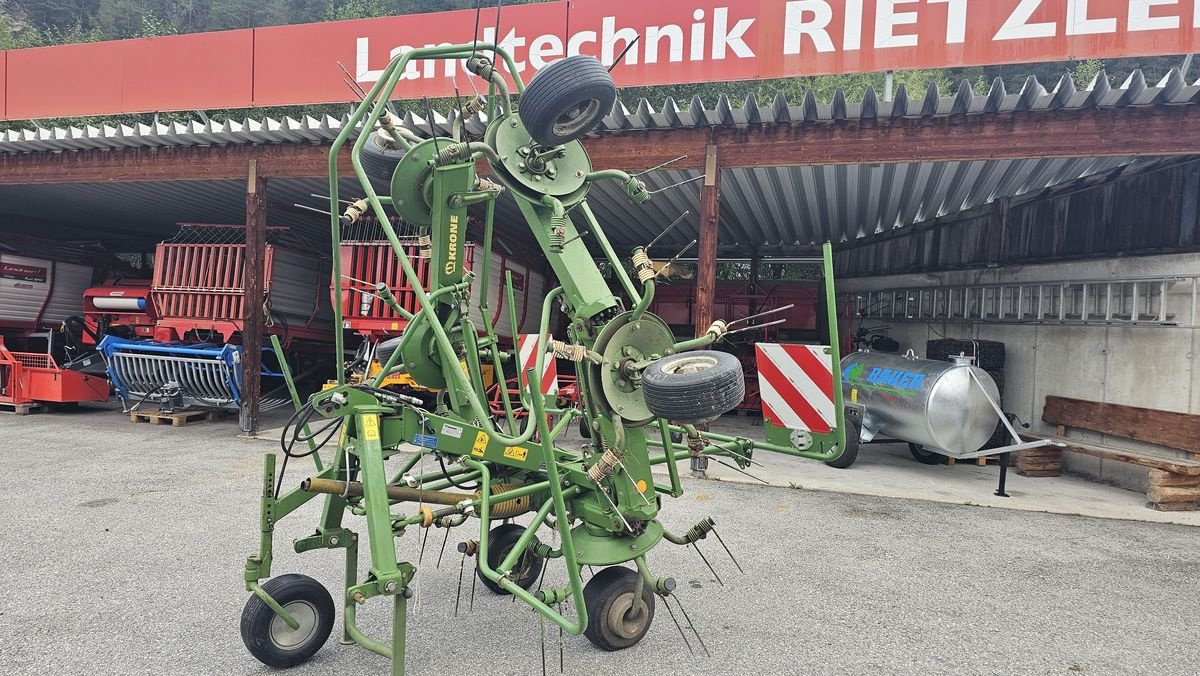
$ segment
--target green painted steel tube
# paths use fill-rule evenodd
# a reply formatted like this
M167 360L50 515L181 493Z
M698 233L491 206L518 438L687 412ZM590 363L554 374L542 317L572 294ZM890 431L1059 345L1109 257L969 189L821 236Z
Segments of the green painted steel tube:
M635 304L640 301L640 295L637 291L622 262L619 258L591 209L588 203L585 199L580 203L579 207L592 233L595 237L619 282L626 293Z
M630 322L640 320L649 307L653 300L655 295L655 281L652 279L644 282L643 293L634 308L631 315Z
M256 582L250 582L248 586L251 592L266 604L279 617L293 630L299 629L299 622L289 613Z
M284 352L278 337L272 333L269 338L281 370L287 389L295 410L299 411L303 406L289 366L284 356ZM323 463L318 453L310 430L310 426L306 423L302 428L315 468L318 473L323 470Z
M660 433L660 437L665 453L667 467L671 483L670 495L677 498L683 495L683 491L676 459L674 453L674 443L670 437L670 430L669 425L666 420L660 418L658 422ZM648 437L647 442L651 443Z
M490 473L485 464L471 459L464 461L469 465L481 471L482 499L479 550L477 554L478 565L484 575L558 625L569 635L579 635L587 626L587 612L580 577L580 570L575 551L566 509L564 493L559 482L556 461L551 453L546 452L545 447L550 441L544 435L543 450L547 472L550 477L550 492L556 520L562 540L562 549L568 572L569 584L576 609L577 621L572 622L529 592L501 575L487 565L487 541L490 528ZM541 427L546 427L544 418L538 416L541 421Z
M345 632L350 636L354 643L391 661L393 654L391 647L367 636L357 627L356 618L356 603L351 599L345 608Z
M549 512L553 507L553 499L549 497L537 511L524 531L497 568L498 571L511 571L519 559L529 547L534 538L537 530L544 523ZM577 492L579 487L572 487Z
M826 241L822 249L823 259L827 321L829 332L830 354L834 379L833 388L837 425L837 453L828 460L834 460L841 456L846 446L846 430L843 391L841 384L839 333L836 302L835 282L832 255L832 244Z
M350 533L350 542L346 545L345 578L345 592L343 596L343 602L344 614L342 644L350 644L354 642L349 629L349 621L355 601L350 597L349 590L357 584L358 566L358 534Z
M676 353L688 351L709 346L715 342L716 336L712 333L708 333L697 338L677 343L672 346L672 350Z

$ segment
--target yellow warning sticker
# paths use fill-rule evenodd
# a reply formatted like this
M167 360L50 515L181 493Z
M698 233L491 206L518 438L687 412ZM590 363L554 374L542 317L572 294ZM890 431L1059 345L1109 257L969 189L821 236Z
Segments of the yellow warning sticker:
M363 417L363 435L365 440L370 441L377 441L380 439L379 426L379 419L377 415L371 414Z
M858 392L857 388L852 388L851 391L851 403L857 403L858 395L857 397Z
M472 448L471 455L476 457L480 457L484 456L489 440L489 435L485 432L479 430Z
M504 452L504 457L524 462L528 455L528 449L524 447L507 447Z

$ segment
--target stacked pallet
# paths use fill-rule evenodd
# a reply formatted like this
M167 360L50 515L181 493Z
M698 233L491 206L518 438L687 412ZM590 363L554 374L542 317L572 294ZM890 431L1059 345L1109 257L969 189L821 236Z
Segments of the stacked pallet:
M1023 450L1018 454L1017 463L1018 475L1026 477L1056 477L1061 475L1063 466L1063 449L1054 446L1043 447Z
M1147 492L1148 507L1162 511L1191 511L1196 509L1200 498L1200 475L1193 475L1181 474L1159 469L1152 469L1149 473L1150 488Z

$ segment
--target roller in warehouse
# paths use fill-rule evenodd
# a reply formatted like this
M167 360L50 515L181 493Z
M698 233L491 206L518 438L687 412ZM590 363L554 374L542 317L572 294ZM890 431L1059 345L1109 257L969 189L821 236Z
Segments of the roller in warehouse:
M619 169L596 169L581 140L612 108L617 92L605 66L591 57L574 56L549 64L526 87L506 50L488 43L416 48L394 58L354 112L330 150L330 209L333 252L350 227L367 214L378 223L413 296L407 308L384 286L377 295L406 323L401 333L380 342L373 353L381 369L364 382L349 381L339 358L337 384L312 396L293 415L281 437L283 460L267 455L262 480L259 551L245 561L244 578L249 597L240 622L243 641L255 658L272 667L294 667L308 661L329 638L338 604L343 607L341 643L358 645L390 662L390 674L404 674L408 603L448 547L458 550L460 572L470 562L486 593L510 595L536 612L538 621L608 651L634 648L651 629L657 609L687 615L676 580L657 568L655 550L664 543L700 549L721 546L713 518L671 531L660 510L683 493L678 461L707 456L745 470L760 449L826 462L839 459L847 442L840 391L827 376L835 409L827 429L805 449L705 431L703 426L742 402L745 384L739 360L713 347L740 327L718 320L699 338L677 341L665 322L650 312L658 276L647 245L617 253L588 204L588 192L599 181L615 182L638 205L654 197L642 179ZM514 202L528 231L558 280L538 301L535 360L529 369L501 346L498 323L517 336L521 320L494 307L493 278L503 278L502 297L516 294L513 274L493 275L494 210L500 198ZM409 64L421 59L460 60L489 95L464 101L448 136L400 127L388 100ZM315 530L291 545L297 553L341 548L346 556L345 588L334 595L312 577L293 573L275 576L274 526L317 497L324 501ZM531 384L554 358L575 366L581 404L567 409ZM523 419L510 408L493 422L484 385L485 366L503 383L521 370ZM368 636L355 618L366 604L391 606L391 634L384 638ZM824 246L824 267L831 345L823 349L827 373L838 360L830 246ZM432 402L380 387L397 373L438 394ZM470 270L465 265L469 214L482 214L482 231ZM355 194L343 190L337 159L346 147L354 170ZM576 424L591 432L587 446L568 448L561 437ZM481 138L468 138L461 120L481 113L487 127ZM410 257L405 246L414 237L429 244L428 258ZM565 314L566 329L549 338L554 313ZM338 289L345 272L334 255L331 283ZM611 290L595 256L610 266L616 282ZM370 572L360 578L358 562L362 543ZM668 225L647 226L649 242ZM334 303L335 321L343 325L341 303ZM444 640L470 642L473 637L446 635ZM585 584L583 567L596 571ZM525 515L525 526L507 520Z

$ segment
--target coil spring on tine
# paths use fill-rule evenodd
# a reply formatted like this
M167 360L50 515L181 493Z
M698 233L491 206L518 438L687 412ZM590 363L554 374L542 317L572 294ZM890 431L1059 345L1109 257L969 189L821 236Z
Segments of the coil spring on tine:
M654 279L657 276L653 268L653 264L646 253L644 249L638 249L632 254L631 259L639 280L644 283Z
M453 143L443 148L437 153L435 163L439 166L443 166L455 163L470 157L471 153L468 143Z
M418 250L419 258L428 259L432 257L432 239L430 235L420 235L418 238Z
M582 362L586 357L586 346L571 344L558 340L553 340L551 343L551 349L554 357L567 360L578 363Z
M621 455L613 449L607 449L595 464L588 468L586 472L588 478L594 482L599 483L610 476L615 473L617 467L621 461Z
M710 517L706 517L686 532L684 537L690 544L706 537L709 532L712 532L715 527L715 521Z

